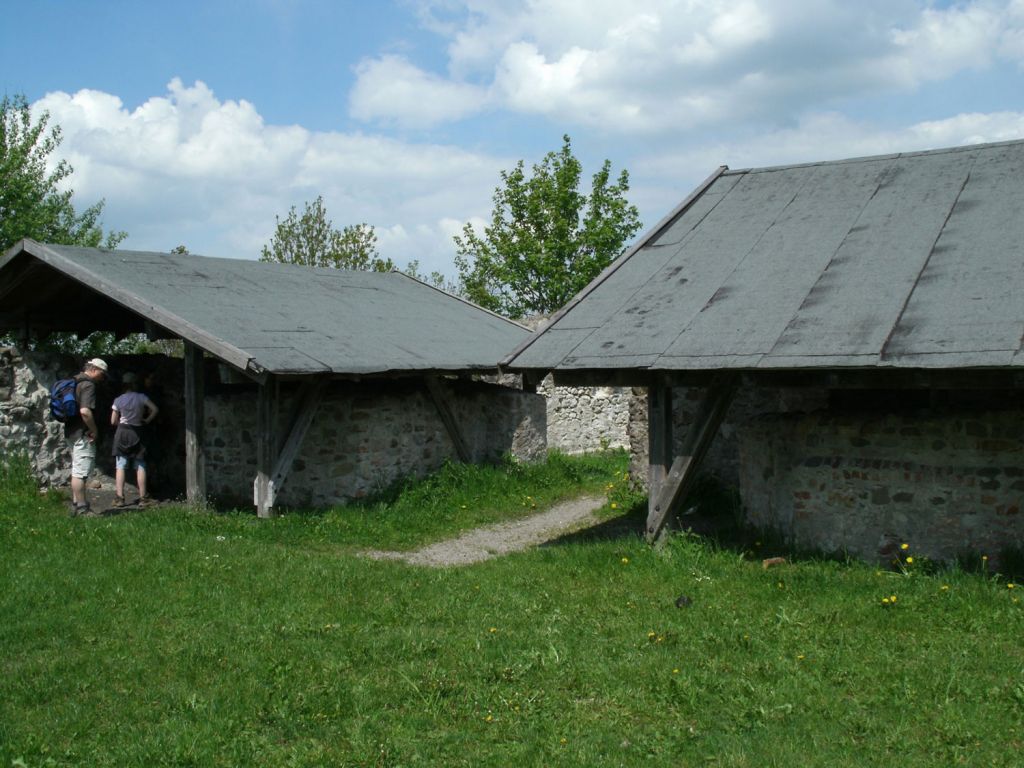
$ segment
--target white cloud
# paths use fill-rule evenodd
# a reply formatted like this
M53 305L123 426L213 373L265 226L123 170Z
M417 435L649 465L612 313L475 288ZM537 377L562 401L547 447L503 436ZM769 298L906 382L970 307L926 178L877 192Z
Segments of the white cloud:
M856 121L838 113L818 113L805 117L794 127L751 136L690 147L684 151L652 154L634 163L634 178L653 187L664 189L675 179L684 180L675 190L686 192L721 164L735 169L831 160L900 152L918 151L972 144L1024 138L1024 112L999 112L986 114L966 113L935 121L926 121L891 129L881 128L866 122Z
M419 126L427 126L446 121L457 120L479 111L486 105L487 93L486 89L465 83L455 82L424 72L400 56L386 55L379 58L363 60L356 68L357 82L349 96L350 112L357 119L370 120L379 118Z
M315 132L296 126L267 126L255 107L246 101L220 101L202 81L187 87L175 78L164 96L155 97L130 110L117 97L94 90L49 93L33 105L33 110L48 110L65 137L58 153L76 169L70 180L79 207L105 198L105 225L130 232L124 247L166 251L182 242L195 252L211 255L256 258L273 233L274 218L322 194L335 227L364 221L377 227L381 252L401 264L416 258L424 269L451 272L451 217L484 215L500 169L513 162L444 145L407 143L362 133Z
M448 75L428 73L403 60L397 67L382 61L361 71L354 93L361 94L368 83L387 94L389 76L398 97L374 99L371 108L354 98L354 115L363 119L394 119L410 125L457 119L473 112L466 103L489 104L516 112L543 115L562 124L575 124L620 134L672 132L744 119L781 119L813 107L824 95L833 100L887 91L909 90L966 70L981 70L1005 61L1024 62L1024 0L973 0L942 8L922 0L791 0L785 3L762 0L538 0L499 3L494 0L443 0L425 6L446 14L447 21L432 28L448 37ZM410 92L421 83L424 92L437 95L437 105L415 105ZM480 86L469 82L489 84L488 97Z

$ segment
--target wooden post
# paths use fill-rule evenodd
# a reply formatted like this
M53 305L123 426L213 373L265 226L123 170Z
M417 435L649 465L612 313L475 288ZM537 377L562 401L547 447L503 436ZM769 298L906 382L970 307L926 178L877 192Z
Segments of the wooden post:
M273 516L273 503L271 481L276 451L276 441L274 433L274 395L276 382L273 377L269 377L258 387L257 400L256 445L257 449L257 472L254 484L254 501L259 518L268 518Z
M441 419L454 446L459 460L464 463L471 463L471 456L466 441L451 406L449 396L436 376L426 376L425 380L429 392Z
M648 459L649 521L654 514L656 500L660 492L671 463L673 454L672 391L670 386L659 383L648 387Z
M186 485L186 498L189 505L201 506L206 504L206 490L204 444L204 399L205 395L203 355L202 349L185 340L184 346L185 419Z
M679 457L675 458L667 475L656 491L652 489L649 499L649 511L646 529L647 540L653 542L661 535L670 513L692 488L701 462L713 440L733 398L737 388L738 376L729 373L715 377L702 400L692 423L684 438Z

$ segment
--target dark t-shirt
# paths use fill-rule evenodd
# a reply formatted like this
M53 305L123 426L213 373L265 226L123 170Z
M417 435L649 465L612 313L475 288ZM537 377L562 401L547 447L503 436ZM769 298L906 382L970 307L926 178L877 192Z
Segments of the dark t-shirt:
M94 421L97 404L96 388L94 381L84 374L80 374L76 377L76 399L80 408L89 408L94 412ZM80 415L65 424L65 433L68 439L77 440L84 436L85 430L85 425Z

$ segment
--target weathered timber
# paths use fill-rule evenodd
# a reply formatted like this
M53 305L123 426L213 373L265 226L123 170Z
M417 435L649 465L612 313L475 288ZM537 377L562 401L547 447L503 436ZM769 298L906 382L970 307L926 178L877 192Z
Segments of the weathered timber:
M455 448L459 460L464 463L471 463L471 456L464 435L451 407L451 399L449 394L438 378L433 376L427 376L423 378L440 417Z
M276 442L274 434L274 418L276 383L272 378L259 385L257 396L257 423L256 427L257 473L254 482L254 503L257 509L258 518L268 518L274 515L271 479L276 457Z
M668 473L663 482L650 488L649 511L646 528L647 540L653 542L659 537L669 517L669 513L692 488L701 462L712 442L736 392L738 377L734 374L722 374L709 388L699 406L691 426L684 438L680 455L675 458Z
M273 469L268 493L271 506L275 503L277 493L281 490L285 482L322 398L328 380L322 376L303 383L297 398L298 402L297 410L291 422L289 431Z
M205 458L203 434L205 387L203 361L203 350L188 342L184 342L185 423L186 481L186 500L191 505L204 505L206 500Z
M648 457L649 519L654 513L654 503L666 477L672 458L673 430L672 417L672 388L663 384L648 387L648 438L649 446Z

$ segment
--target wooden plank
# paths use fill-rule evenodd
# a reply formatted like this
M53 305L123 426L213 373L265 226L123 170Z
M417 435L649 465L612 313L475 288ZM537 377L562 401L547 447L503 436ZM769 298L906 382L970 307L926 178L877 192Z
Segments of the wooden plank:
M328 379L319 377L313 380L303 383L297 398L298 406L290 427L289 432L275 464L270 481L269 495L271 504L273 504L277 494L284 484L321 401Z
M664 483L672 457L673 432L672 415L672 388L662 381L648 388L648 460L649 520L654 513L654 505Z
M185 417L186 487L186 498L189 505L201 506L206 504L206 493L204 439L203 433L205 388L203 350L186 340L184 346Z
M259 386L257 394L256 440L257 448L257 473L254 482L254 503L257 509L258 518L272 518L274 500L272 496L271 477L273 471L276 452L276 443L274 435L274 397L276 381L270 378Z
M684 439L680 455L676 458L663 482L651 489L646 534L648 541L653 542L660 536L668 519L670 512L692 488L701 462L713 440L733 398L737 388L738 377L731 373L720 377L712 384L698 408L693 422Z
M464 435L451 407L450 396L437 377L427 376L423 378L440 417L455 448L459 460L464 463L471 463L471 456Z

